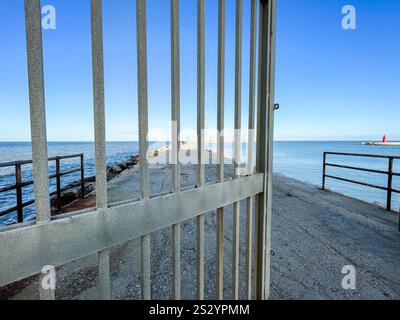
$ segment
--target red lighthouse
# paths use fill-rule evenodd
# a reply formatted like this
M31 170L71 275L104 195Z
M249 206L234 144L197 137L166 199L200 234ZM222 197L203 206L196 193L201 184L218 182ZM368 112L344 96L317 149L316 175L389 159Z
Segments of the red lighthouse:
M383 138L383 143L387 143L387 137L385 134Z

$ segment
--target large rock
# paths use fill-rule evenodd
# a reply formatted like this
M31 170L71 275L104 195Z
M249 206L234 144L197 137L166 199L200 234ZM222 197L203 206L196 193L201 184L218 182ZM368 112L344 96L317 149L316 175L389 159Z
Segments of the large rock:
M135 165L139 163L140 159L140 157L138 156L132 156L131 158L134 164Z
M127 169L128 166L127 166L126 162L122 161L121 161L117 164L118 168L119 166L123 171Z
M116 165L114 166L113 167L111 172L114 174L119 174L123 172L125 170L118 165Z

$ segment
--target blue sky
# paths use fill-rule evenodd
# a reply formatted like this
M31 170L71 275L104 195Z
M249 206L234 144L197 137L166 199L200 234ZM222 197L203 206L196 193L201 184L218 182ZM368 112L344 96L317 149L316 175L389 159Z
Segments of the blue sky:
M386 134L393 139L400 139L399 121L400 117L400 46L399 42L400 18L400 0L278 0L277 72L276 79L276 99L281 105L281 109L276 115L276 139L281 140L354 140L377 139ZM57 29L43 31L48 129L48 140L53 141L93 141L93 126L90 31L90 0L48 0L41 3L55 5L57 12ZM137 106L135 0L104 0L104 30L107 126L107 140L121 141L137 139ZM28 93L23 7L23 0L1 0L0 5L0 115L0 141L26 141L30 139ZM168 0L148 0L149 92L150 127L163 129L170 116L170 21ZM182 88L181 92L182 128L196 128L196 0L182 0L181 5L181 71ZM217 74L217 0L206 0L206 98L207 126L215 129ZM227 0L226 71L226 127L233 127L234 87L234 49L235 1ZM243 123L247 124L249 54L249 32L250 0L244 0L243 41ZM349 3L357 8L357 30L343 30L341 8Z

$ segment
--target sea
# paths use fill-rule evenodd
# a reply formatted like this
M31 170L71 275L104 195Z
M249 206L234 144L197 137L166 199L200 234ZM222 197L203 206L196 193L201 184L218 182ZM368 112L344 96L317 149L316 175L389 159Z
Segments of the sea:
M337 152L400 156L400 146L387 146L383 147L362 145L360 141L277 141L274 145L274 171L295 179L312 184L316 187L321 187L323 155L324 152ZM48 147L49 157L84 153L85 162L85 177L95 176L95 147L93 142L49 142ZM328 189L352 197L382 206L386 206L386 195L385 191L328 179L326 185ZM31 144L26 142L0 142L0 163L32 159ZM107 142L107 164L112 165L138 154L138 142ZM379 170L388 170L388 159L335 156L329 156L328 161L333 163ZM379 174L335 168L328 168L327 173L345 178L387 187L387 176ZM0 212L17 205L15 191L0 193ZM14 168L0 168L0 189L15 183L15 173ZM62 160L61 171L67 171L79 168L81 160L77 159ZM0 226L9 225L16 222L16 212L0 217ZM33 185L23 188L23 201L28 201L34 198ZM24 218L26 222L35 218L35 207L33 205L24 209ZM62 178L62 187L80 179L80 172ZM28 181L32 179L32 168L29 164L23 167L22 174L23 181ZM398 194L393 194L392 208L398 209L400 205L400 198ZM393 187L400 190L400 177L394 177ZM55 173L55 162L49 162L49 175ZM394 162L394 172L400 172L400 159ZM56 191L55 179L51 179L50 184L50 191ZM226 145L226 156L232 155L232 145ZM246 159L247 145L243 144L242 158Z

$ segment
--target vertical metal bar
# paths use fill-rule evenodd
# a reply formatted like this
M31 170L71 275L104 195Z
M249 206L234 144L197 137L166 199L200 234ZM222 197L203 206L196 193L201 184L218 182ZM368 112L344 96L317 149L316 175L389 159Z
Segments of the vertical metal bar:
M267 5L264 1L260 0L259 19L259 48L258 73L258 91L257 144L256 169L258 173L266 173L266 119L267 93L266 95L267 83L267 70L266 66L267 54L267 12ZM256 196L256 205L255 246L255 265L254 282L255 298L261 301L264 297L264 271L265 266L263 257L265 253L265 233L266 193L266 180L264 177L264 192Z
M197 38L198 36L197 43L198 50L197 57L197 146L198 150L197 179L197 186L200 187L204 185L204 146L205 140L204 136L205 124L205 11L204 13L205 7L204 0L198 0L197 3L197 25Z
M84 199L85 199L85 169L84 158L84 154L82 154L80 155L81 167L81 198Z
M141 238L141 250L142 258L141 262L142 282L142 299L145 300L151 300L151 237L150 235L146 235Z
M136 4L137 6L137 52L138 86L138 100L139 134L140 164L140 175L141 179L140 194L142 199L147 199L149 196L149 183L148 164L146 155L148 147L147 137L148 129L148 96L147 73L147 36L146 27L147 29L146 20L146 0L137 0Z
M98 261L99 266L98 267L99 277L100 295L100 299L103 300L110 300L111 298L110 277L110 257L109 250L104 250L104 251L98 253Z
M96 200L98 209L102 209L107 207L107 184L106 161L106 143L105 120L104 80L103 49L102 13L102 0L91 0L92 28L92 64L93 72L94 110L95 132L96 174Z
M218 9L218 88L217 109L218 107L217 124L218 135L217 148L218 161L217 168L218 182L223 183L225 179L224 170L225 155L224 154L224 120L225 88L225 36L226 4L226 0L219 0ZM217 208L217 247L216 254L217 252L216 283L216 296L218 300L223 300L224 296L224 285L223 281L224 273L224 208Z
M61 210L62 205L61 204L61 185L60 166L60 159L58 156L56 159L56 178L57 196L57 211L60 212Z
M242 73L242 0L236 0L236 23L235 68L235 122L234 127L235 131L234 140L234 156L235 176L236 180L240 178L241 159L241 115ZM233 203L233 232L232 273L232 295L234 300L239 299L239 249L240 227L240 201Z
M239 222L240 214L240 202L235 202L233 205L233 230L232 253L232 300L238 300L239 298L239 244L240 226Z
M47 157L46 120L45 109L44 74L43 65L42 32L41 27L41 13L40 0L25 0L26 31L29 81L29 91L30 111L31 125L32 147L33 168L35 195L36 219L38 223L50 221L51 216L49 194L48 162Z
M258 99L257 104L258 110L257 114L256 163L256 171L259 173L265 173L266 139L266 52L267 48L266 34L267 20L266 11L266 5L263 0L259 0L259 32L258 36L259 40L258 57ZM264 242L265 226L265 193L262 193L255 196L255 243L254 258L255 262L254 271L254 293L255 299L260 300L264 299L264 273L262 272L264 268L264 261L263 257L265 250ZM264 182L264 192L265 190L265 180Z
M103 210L107 208L107 184L106 161L106 144L105 121L104 75L103 44L102 15L102 0L91 0L91 20L92 54L93 89L94 111L95 143L96 165L96 201L98 210ZM110 298L109 253L108 249L98 253L99 283L100 297L105 300Z
M204 300L204 225L205 219L204 215L200 215L197 219L197 299L200 300Z
M251 176L254 172L254 168L253 164L254 160L254 146L255 138L254 140L255 120L255 100L256 78L256 55L257 19L257 0L251 0L251 11L250 44L250 68L249 91L249 108L248 125L249 129L248 140L248 159L247 174Z
M392 207L391 205L392 203L393 177L393 163L394 159L393 158L389 158L388 175L388 182L387 201L387 211L391 211Z
M253 197L247 198L246 205L247 205L246 212L246 266L245 275L246 279L245 286L245 300L252 300L252 261L253 239L253 209L254 201Z
M180 41L179 30L180 26L179 19L179 0L171 0L171 76L172 88L171 86L172 110L171 119L173 123L172 128L172 152L173 150L172 159L172 168L173 190L175 192L179 192L181 187L180 182L180 166L178 162L178 157L180 146L179 140L180 126Z
M148 126L148 95L147 72L147 47L146 0L136 0L136 7L137 33L137 58L138 80L138 108L139 130L140 169L140 194L141 200L149 199L149 175L147 158L148 140L147 142ZM150 235L146 235L141 238L142 258L142 298L145 300L151 300L150 257Z
M173 271L173 287L172 294L174 300L181 300L181 228L180 224L177 224L172 227L172 237L173 245L172 249Z
M223 282L224 274L224 208L218 208L217 211L217 259L216 264L217 262L216 271L217 271L216 278L216 297L219 301L224 299L224 280Z
M250 69L249 92L249 103L248 130L249 128L248 137L248 148L247 171L248 176L254 174L254 168L253 164L254 160L254 149L255 109L255 86L256 76L255 72L256 68L256 45L257 11L257 0L251 0L251 11L250 44ZM247 199L246 218L246 272L245 295L245 299L251 300L252 296L252 272L253 228L253 205L254 199L251 197Z
M172 108L172 172L173 192L175 193L179 192L181 188L180 169L178 158L180 147L179 137L180 131L180 41L179 30L180 26L179 15L179 0L171 0L171 78L172 88L171 86ZM180 224L177 224L172 227L172 236L173 240L172 249L173 273L173 284L172 291L174 300L180 300L181 296L181 228Z
M235 178L240 178L241 151L241 105L242 83L242 0L236 0L236 17L235 58L235 112L234 127L235 131L234 142L235 168Z
M205 7L204 0L197 0L197 87L197 140L198 157L197 172L197 187L200 188L204 186L205 177L204 176L204 163L203 159L205 136L204 138L205 120ZM197 297L200 301L204 299L204 215L202 215L197 218Z
M51 217L48 170L47 149L46 124L45 103L44 80L42 39L41 20L41 9L40 0L25 0L24 5L25 10L26 30L27 56L28 64L29 94L31 130L32 149L33 171L35 197L36 219L36 223L44 223L50 221ZM41 300L55 300L55 290L45 290L40 284L39 288ZM39 274L39 283L41 284L44 276L45 275Z
M218 113L217 118L218 140L217 148L218 160L217 172L218 176L218 180L220 183L224 182L225 175L224 172L225 157L224 150L224 124L225 94L225 38L226 4L226 0L219 0L218 15L219 16L218 21L218 92L217 103Z
M256 248L255 252L256 256L255 275L255 295L257 299L261 300L269 297L270 267L271 224L272 204L272 183L273 121L275 56L276 0L270 0L268 1L260 1L260 6L259 57L258 100L258 119L257 142L257 172L265 173L264 182L264 192L256 196Z
M264 257L265 271L264 294L265 299L270 299L270 287L271 267L270 263L271 255L271 244L272 236L271 238L272 224L272 205L273 197L272 193L273 187L273 155L274 133L275 94L275 72L276 50L276 20L277 0L270 0L269 5L269 41L268 86L268 136L267 140L268 144L267 148L268 152L266 159L267 159L267 188L266 211L266 232L265 236L266 250Z
M23 207L22 188L21 184L22 182L21 165L22 164L18 163L15 166L16 186L16 190L17 210L17 219L18 223L22 223L24 219L23 214Z
M323 171L322 186L322 190L325 191L326 189L326 166L327 154L328 153L324 152L323 159Z

